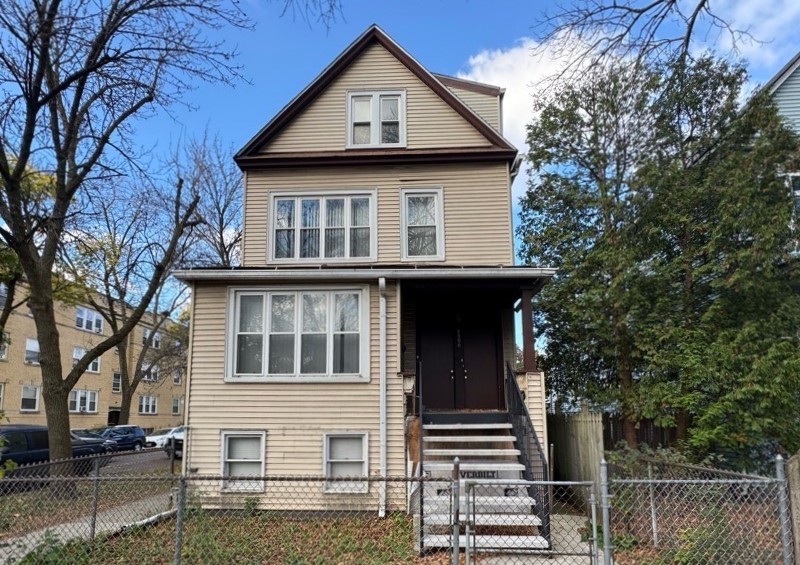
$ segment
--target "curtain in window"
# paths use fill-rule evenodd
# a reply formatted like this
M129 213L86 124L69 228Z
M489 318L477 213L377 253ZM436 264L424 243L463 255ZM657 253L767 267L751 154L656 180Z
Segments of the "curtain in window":
M370 144L371 140L371 124L372 118L371 101L371 97L353 97L352 101L353 125L353 130L352 134L353 144Z
M304 258L315 257L319 257L319 253L320 231L319 227L320 217L320 203L319 199L303 199L301 202L301 221L300 244L300 257Z
M237 353L236 374L258 374L262 372L263 341L263 296L244 295L239 297L239 323L237 339Z
M290 374L294 372L295 330L295 295L279 295L275 294L271 299L271 322L269 344L269 374Z
M345 212L344 199L326 199L326 223L325 246L325 257L344 257L345 251L345 237L344 220Z
M261 438L256 436L251 437L228 437L227 474L230 476L259 476L261 472Z

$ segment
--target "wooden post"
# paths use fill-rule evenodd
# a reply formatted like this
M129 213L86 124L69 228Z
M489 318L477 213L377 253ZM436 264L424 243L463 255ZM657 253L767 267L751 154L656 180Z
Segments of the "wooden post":
M533 290L522 290L521 306L522 318L523 365L524 372L536 372L536 357L532 306Z

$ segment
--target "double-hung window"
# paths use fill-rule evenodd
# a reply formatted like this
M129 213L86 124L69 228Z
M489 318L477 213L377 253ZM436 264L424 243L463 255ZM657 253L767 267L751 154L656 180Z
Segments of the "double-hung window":
M159 378L159 369L158 365L145 362L143 362L141 368L141 380L147 382L157 382Z
M86 352L85 349L75 346L77 347L73 347L73 367L82 359ZM96 358L92 360L87 369L87 371L95 373L100 373L100 357L96 357Z
M403 260L415 261L420 260L444 260L444 231L442 193L441 187L436 189L406 189L401 191L402 249L402 256Z
M405 147L406 143L405 104L405 91L362 91L347 93L347 137L346 144L347 148L392 147Z
M172 400L172 415L176 415L180 414L180 397L174 397L173 395Z
M374 260L376 250L373 193L354 194L334 194L326 196L305 196L275 195L273 199L272 242L272 259L278 261L341 261Z
M153 332L150 330L145 328L143 331L142 345L147 345L151 338L152 337L151 347L154 349L160 349L161 340L161 336L159 332Z
M31 338L26 339L25 355L24 359L25 363L34 364L39 364L40 354L40 347L37 339Z
M85 412L92 413L97 413L97 391L74 389L69 393L69 402L68 406L70 412L79 413Z
M223 484L223 488L229 490L262 491L264 483L261 481L233 480L232 477L260 477L264 475L265 432L223 431L222 436L223 451L222 458L222 472L225 477L229 477Z
M8 346L10 339L8 334L3 332L4 333L0 333L0 360L6 360L8 352Z
M232 353L230 377L317 378L363 378L367 373L367 339L365 303L366 295L364 289L277 289L273 291L240 290L233 293L232 307L234 311L231 337L233 341L229 349Z
M138 404L138 414L157 414L157 397L150 395L139 395Z
M345 433L329 433L324 435L324 466L323 473L325 477L334 478L353 478L368 477L368 437L366 433L360 433L347 432ZM368 481L325 481L324 492L338 492L359 493L368 492Z
M102 333L103 329L103 320L101 315L97 312L91 309L83 307L76 307L76 327L78 328L97 333Z
M21 395L20 410L22 412L35 412L39 410L39 403L40 387L35 385L22 385Z
M111 389L112 393L120 393L122 389L121 380L121 371L114 371L112 374L112 382Z

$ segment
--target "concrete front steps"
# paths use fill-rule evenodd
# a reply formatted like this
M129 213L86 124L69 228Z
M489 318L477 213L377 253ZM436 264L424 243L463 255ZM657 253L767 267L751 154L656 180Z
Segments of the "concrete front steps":
M450 489L453 473L454 459L458 456L460 463L461 490L459 500L461 531L460 547L464 548L467 508L463 479L478 479L492 481L509 481L508 485L481 485L470 500L470 543L476 550L488 552L544 553L550 550L548 540L539 534L541 520L536 514L537 501L529 496L526 488L512 485L522 478L525 469L507 413L503 412L429 413L423 416L423 473L436 481L424 483L423 514L423 543L426 548L451 548L452 495Z

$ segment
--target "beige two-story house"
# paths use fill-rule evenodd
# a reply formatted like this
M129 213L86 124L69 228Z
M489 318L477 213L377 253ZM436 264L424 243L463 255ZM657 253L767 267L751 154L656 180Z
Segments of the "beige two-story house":
M503 89L429 72L377 26L371 26L261 129L234 157L245 174L242 267L233 270L191 269L176 273L193 288L186 424L188 429L185 469L191 473L237 475L395 476L450 473L453 455L462 452L462 476L545 478L546 464L540 445L546 445L543 375L535 369L531 298L552 274L550 269L514 266L510 186L519 166L518 151L501 135ZM320 483L317 505L361 508L371 500L379 511L407 509L407 497L373 483ZM264 504L281 504L261 482L222 480L218 496L244 491L262 492ZM521 312L525 368L520 374L513 372L516 312ZM440 432L451 435L471 430L462 442L436 438Z

